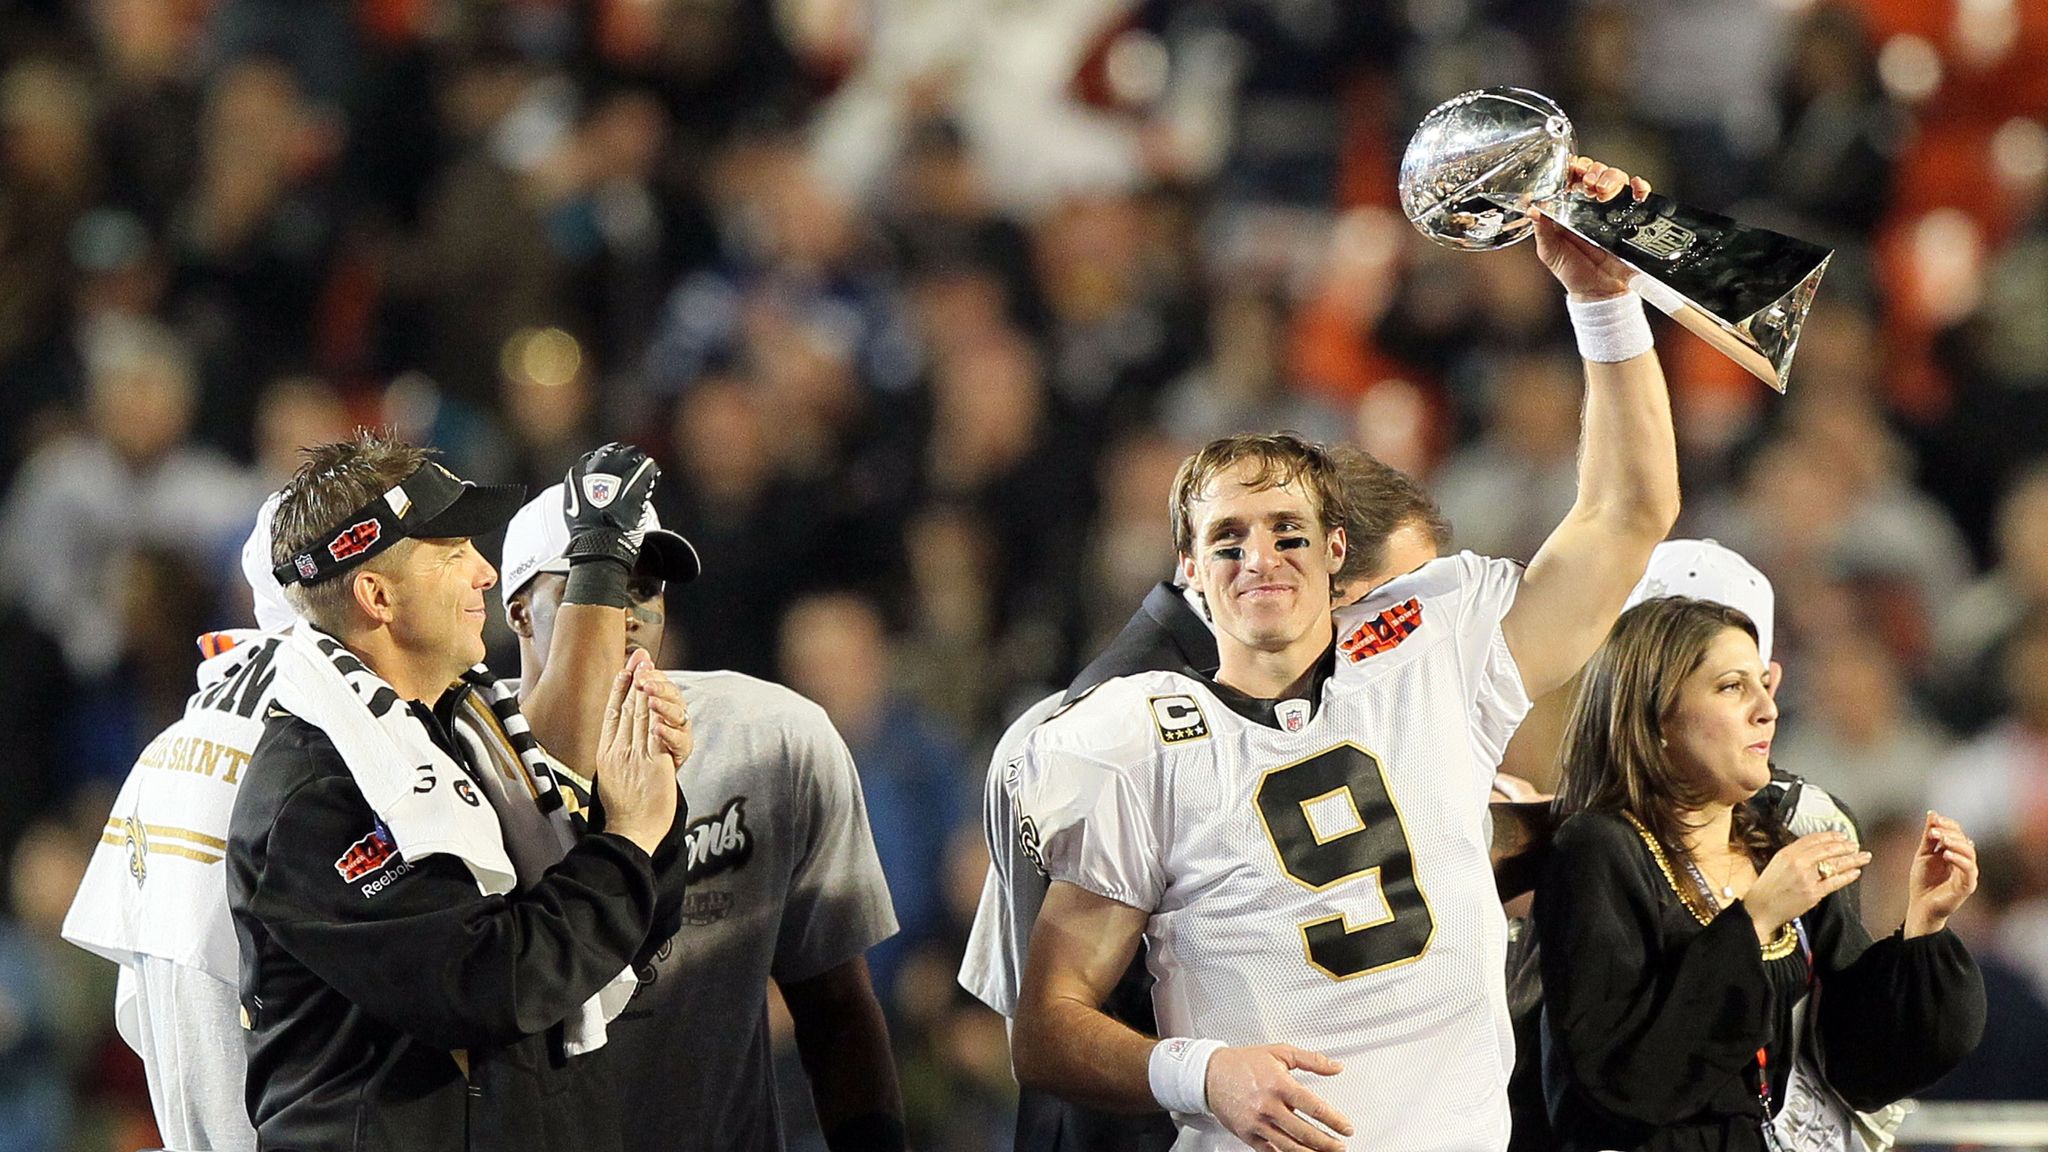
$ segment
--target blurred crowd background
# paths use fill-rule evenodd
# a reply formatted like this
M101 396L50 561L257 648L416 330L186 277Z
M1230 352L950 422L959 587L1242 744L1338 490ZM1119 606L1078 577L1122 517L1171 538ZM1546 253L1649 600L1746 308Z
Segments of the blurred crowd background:
M1573 116L1581 148L1689 202L1837 247L1782 399L1675 327L1660 334L1677 408L1687 505L1679 530L1741 549L1776 582L1784 712L1776 760L1846 798L1879 846L1864 902L1875 931L1893 927L1918 813L1934 804L1986 843L1986 888L1958 921L1992 981L1992 1034L1942 1095L2048 1099L2048 59L2048 4L2037 0L497 0L13 0L0 16L0 851L0 1150L133 1149L153 1141L140 1067L111 1032L112 967L60 943L56 931L113 789L144 741L181 711L204 629L249 621L235 556L261 497L291 473L295 448L370 422L438 447L461 476L542 486L603 439L633 439L665 466L657 506L704 554L705 577L673 593L663 663L775 677L820 701L854 748L903 933L874 954L918 1148L1007 1148L1011 1086L1001 1022L952 983L985 862L977 820L986 753L1010 715L1071 676L1171 568L1165 493L1182 453L1215 432L1269 426L1354 441L1428 482L1466 549L1527 559L1571 501L1580 379L1558 288L1528 249L1476 256L1429 247L1393 209L1398 153L1423 112L1462 89L1515 82L1552 94ZM1515 743L1510 768L1547 783L1561 702L1546 702ZM517 673L501 620L493 622L496 667Z

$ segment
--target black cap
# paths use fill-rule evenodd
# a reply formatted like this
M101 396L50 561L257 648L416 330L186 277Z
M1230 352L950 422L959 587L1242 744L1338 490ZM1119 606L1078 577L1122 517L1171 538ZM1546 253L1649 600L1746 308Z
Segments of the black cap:
M481 486L459 479L440 465L428 461L374 500L342 519L341 523L272 571L281 585L319 583L354 568L405 538L465 538L484 535L506 524L524 501L524 488L517 485Z

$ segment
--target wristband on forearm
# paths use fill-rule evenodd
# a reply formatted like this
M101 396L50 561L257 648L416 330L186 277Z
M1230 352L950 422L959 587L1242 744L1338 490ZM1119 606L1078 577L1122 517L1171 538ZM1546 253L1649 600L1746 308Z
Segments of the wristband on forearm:
M584 604L624 609L630 606L628 587L631 570L629 563L617 556L605 554L572 557L562 600L566 604Z
M1651 350L1654 342L1640 296L1631 291L1619 296L1596 300L1581 300L1567 296L1567 306L1580 354L1588 362L1615 363L1635 358Z
M1215 1053L1225 1047L1221 1040L1178 1038L1162 1039L1152 1050L1148 1062L1148 1080L1154 1099L1169 1112L1184 1114L1210 1114L1206 1096L1206 1075L1209 1062Z

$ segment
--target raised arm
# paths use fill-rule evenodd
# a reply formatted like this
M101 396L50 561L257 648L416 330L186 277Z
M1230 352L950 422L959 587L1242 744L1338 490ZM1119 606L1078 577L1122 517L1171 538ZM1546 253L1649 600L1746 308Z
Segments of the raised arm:
M564 477L564 515L571 536L565 554L571 566L552 630L552 641L539 674L523 685L521 709L537 738L550 753L579 772L592 772L609 685L626 662L627 615L631 602L627 587L641 545L637 533L660 470L639 448L613 442L584 454ZM586 477L595 475L613 480L615 494L604 506L594 506L584 490Z
M1634 273L1619 260L1545 219L1536 221L1537 252L1570 295L1587 376L1576 502L1531 561L1503 628L1530 697L1540 697L1571 679L1605 636L1646 567L1651 551L1675 523L1680 501L1673 425L1665 379L1629 284ZM1639 198L1648 194L1648 183L1581 157L1573 165L1573 188L1605 201L1629 189Z

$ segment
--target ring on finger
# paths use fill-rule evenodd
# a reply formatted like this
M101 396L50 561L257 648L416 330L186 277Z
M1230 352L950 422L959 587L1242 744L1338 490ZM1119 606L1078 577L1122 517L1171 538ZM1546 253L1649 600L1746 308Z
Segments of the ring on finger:
M1837 870L1833 860L1823 860L1817 864L1817 870L1820 878L1824 880L1832 878Z

